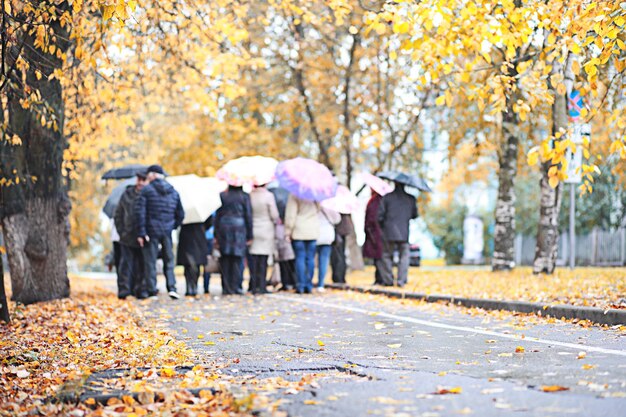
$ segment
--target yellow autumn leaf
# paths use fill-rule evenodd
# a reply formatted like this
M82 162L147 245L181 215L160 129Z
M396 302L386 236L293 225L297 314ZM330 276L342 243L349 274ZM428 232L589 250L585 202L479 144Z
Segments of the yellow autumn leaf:
M557 385L550 385L548 386L541 386L541 390L544 392L554 392L565 391L569 390L569 388Z
M559 182L559 180L557 176L553 176L548 178L550 179L548 180L550 187L555 188L558 186Z
M323 341L319 340L317 340L317 344L320 346L325 346L325 343Z
M388 344L387 346L390 348L400 348L402 344L400 343L396 343L398 344Z
M116 7L116 5L107 5L109 6L105 6L102 8L102 12L103 20L106 21L110 19L115 11Z
M436 105L441 106L445 104L446 100L446 96L444 95L439 95L441 96L437 97L435 101Z
M538 163L539 155L537 151L532 152L532 150L527 156L527 162L529 166L533 166L537 164Z

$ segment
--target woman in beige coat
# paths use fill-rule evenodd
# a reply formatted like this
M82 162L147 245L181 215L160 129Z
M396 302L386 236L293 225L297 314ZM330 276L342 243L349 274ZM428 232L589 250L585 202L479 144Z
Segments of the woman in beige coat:
M250 278L249 287L249 291L255 294L262 294L267 292L267 263L269 255L273 254L275 250L275 225L280 222L280 219L274 195L263 186L259 186L250 191L250 197L252 213L253 239L248 251L250 255L249 262Z
M316 240L318 239L320 231L319 214L319 204L315 202L300 199L290 194L286 207L285 222L286 235L292 240L293 247L296 257L296 289L298 293L311 293L313 287L312 280L314 273L316 246Z

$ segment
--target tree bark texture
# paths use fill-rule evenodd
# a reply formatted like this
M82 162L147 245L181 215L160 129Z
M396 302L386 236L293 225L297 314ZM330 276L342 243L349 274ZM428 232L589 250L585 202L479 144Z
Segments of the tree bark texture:
M537 240L533 269L534 274L544 273L551 274L555 271L558 250L558 242L559 232L558 227L560 210L562 201L563 186L560 182L555 189L550 186L548 172L552 164L548 161L542 165L542 177L540 181L541 196L540 201L540 215L538 227ZM568 118L567 113L567 95L559 95L556 90L556 86L553 86L555 99L552 108L552 136L562 129L567 129ZM565 79L570 78L573 82L573 76L571 72L571 60L568 58L565 70ZM564 70L562 65L556 59L553 63L553 73L558 74Z
M33 35L28 33L30 29L21 33L26 46L21 55L30 65L25 75L17 71L10 76L23 88L11 90L7 93L8 125L8 135L17 135L22 141L21 145L10 144L5 140L0 145L0 177L15 179L13 184L0 188L0 207L2 211L2 221L11 277L13 300L26 304L69 296L69 281L67 275L67 247L69 240L69 214L71 206L62 174L63 152L67 145L63 132L63 119L64 109L61 84L56 78L48 81L48 76L57 68L63 67L60 59L35 47ZM63 53L69 49L69 33L59 25L58 21L51 21L49 26L57 36L56 48ZM24 109L19 101L29 96L28 89L38 90L46 106L34 106ZM56 118L58 130L41 124L41 115L46 115L46 121ZM63 11L60 7L69 7L65 2L56 8L59 16ZM34 70L39 70L43 76L38 81ZM19 82L24 75L26 80L26 87Z
M515 203L516 199L514 187L514 182L517 172L517 162L519 150L519 140L517 133L519 121L518 116L512 109L515 99L515 95L507 98L507 110L503 115L502 127L503 139L503 144L499 154L499 165L498 176L499 182L498 193L495 211L494 250L492 261L492 267L493 271L504 270L510 270L515 266L514 257L515 223Z
M6 295L5 287L4 274L4 266L3 261L2 254L0 254L0 320L10 324L10 313Z

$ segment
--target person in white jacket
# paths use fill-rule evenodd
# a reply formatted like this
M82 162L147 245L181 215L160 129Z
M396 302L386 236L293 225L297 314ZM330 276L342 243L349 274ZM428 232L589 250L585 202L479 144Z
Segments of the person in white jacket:
M325 208L321 208L318 215L320 228L319 236L316 242L317 246L318 278L316 287L319 292L324 292L324 282L330 258L333 243L335 239L335 226L340 222L341 218L340 214L336 211Z

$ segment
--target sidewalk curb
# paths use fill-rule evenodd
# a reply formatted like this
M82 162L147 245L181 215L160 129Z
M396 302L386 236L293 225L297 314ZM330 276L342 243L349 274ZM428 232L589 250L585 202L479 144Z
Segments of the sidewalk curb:
M626 325L626 309L610 309L604 310L599 308L569 305L556 305L544 303L533 303L529 302L471 298L440 295L431 295L398 290L391 290L369 287L362 287L345 284L326 284L329 288L381 295L393 298L402 298L420 300L428 302L445 302L466 307L474 307L489 310L503 310L524 313L530 313L557 318L588 320L595 323L610 325Z

